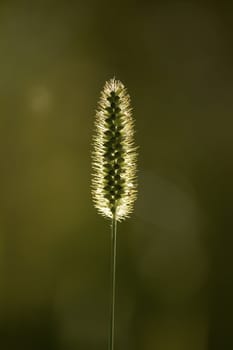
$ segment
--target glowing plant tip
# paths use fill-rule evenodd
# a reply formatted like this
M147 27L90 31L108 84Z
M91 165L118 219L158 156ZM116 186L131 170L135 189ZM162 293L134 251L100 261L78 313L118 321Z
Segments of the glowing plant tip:
M106 82L102 92L96 113L94 143L93 148L93 165L92 192L94 204L98 211L106 217L120 221L129 216L133 209L133 205L137 195L136 173L137 149L134 144L134 122L132 116L130 104L130 98L124 85L119 81L114 78Z

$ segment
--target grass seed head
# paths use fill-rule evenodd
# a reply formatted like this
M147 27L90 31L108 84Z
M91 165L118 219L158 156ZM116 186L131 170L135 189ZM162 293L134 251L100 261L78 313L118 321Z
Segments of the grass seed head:
M132 111L130 105L130 98L125 87L120 81L113 78L105 83L100 99L96 113L95 124L95 132L93 140L93 144L92 163L93 167L92 186L92 193L94 204L98 211L104 216L112 219L114 217L118 222L129 216L133 209L133 205L136 198L137 192L136 174L137 166L137 149L134 144L134 122L132 116Z

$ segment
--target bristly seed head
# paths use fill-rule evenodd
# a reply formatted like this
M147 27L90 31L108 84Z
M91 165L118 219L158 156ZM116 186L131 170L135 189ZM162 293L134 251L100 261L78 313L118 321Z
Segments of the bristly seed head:
M137 149L134 145L134 122L132 116L130 104L130 98L124 85L119 81L114 78L106 82L102 92L96 113L94 143L94 147L92 155L93 159L92 193L95 206L102 215L112 219L114 216L118 222L124 219L132 212L137 193L136 174Z

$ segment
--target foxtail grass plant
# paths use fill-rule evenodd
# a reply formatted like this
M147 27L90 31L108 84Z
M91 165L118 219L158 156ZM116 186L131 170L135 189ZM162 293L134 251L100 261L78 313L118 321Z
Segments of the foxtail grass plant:
M96 113L95 122L95 133L93 139L92 166L93 167L92 186L92 193L94 204L100 214L111 220L111 310L109 340L109 350L114 350L115 317L116 267L117 229L117 223L129 217L133 210L133 206L137 195L137 180L136 176L137 164L137 149L134 142L134 120L133 120L129 94L124 86L120 81L114 78L106 82L102 92Z

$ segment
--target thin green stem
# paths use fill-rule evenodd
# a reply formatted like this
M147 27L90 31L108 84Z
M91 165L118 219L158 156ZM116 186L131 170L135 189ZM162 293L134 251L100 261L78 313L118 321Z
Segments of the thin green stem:
M116 282L116 250L117 246L116 242L117 236L117 221L115 215L114 215L112 219L111 232L111 306L110 327L110 331L109 346L109 350L114 350L114 345L115 325L115 302Z

